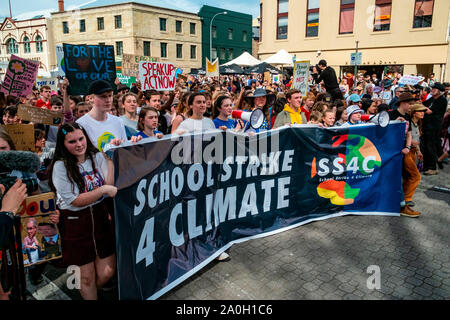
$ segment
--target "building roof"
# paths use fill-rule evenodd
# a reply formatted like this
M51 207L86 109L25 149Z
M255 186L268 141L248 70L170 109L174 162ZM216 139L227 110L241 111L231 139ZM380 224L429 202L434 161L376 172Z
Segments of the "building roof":
M152 6L167 9L192 13L196 14L198 7L195 5L191 5L187 2L182 1L183 7L175 5L180 1L158 0L92 0L78 7L81 9L86 9L107 6L123 4L129 3L133 3Z

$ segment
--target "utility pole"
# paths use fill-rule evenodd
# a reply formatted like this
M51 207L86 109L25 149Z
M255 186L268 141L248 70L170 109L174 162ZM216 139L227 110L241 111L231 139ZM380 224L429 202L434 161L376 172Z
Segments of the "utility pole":
M353 88L357 87L356 86L357 80L357 68L358 66L356 62L357 62L357 58L355 60L354 75L354 79ZM356 55L357 57L358 50L358 45L359 41L356 41Z

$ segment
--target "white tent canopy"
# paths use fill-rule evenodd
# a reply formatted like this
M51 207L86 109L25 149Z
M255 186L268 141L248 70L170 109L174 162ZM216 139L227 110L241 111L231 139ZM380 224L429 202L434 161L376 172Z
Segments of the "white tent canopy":
M240 56L222 65L223 66L232 65L230 64L235 64L241 67L245 67L257 65L257 64L261 63L261 61L255 58L247 52L243 52Z
M282 49L275 54L264 60L264 62L275 65L287 65L292 66L293 64L293 56L289 54L286 50Z

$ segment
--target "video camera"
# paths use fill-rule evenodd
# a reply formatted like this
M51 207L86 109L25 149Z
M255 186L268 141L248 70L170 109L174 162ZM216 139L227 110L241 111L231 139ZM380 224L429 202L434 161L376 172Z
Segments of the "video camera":
M15 170L28 173L34 173L38 171L40 167L40 162L39 157L35 154L31 152L21 151L5 151L0 153L0 182L5 188L4 194L12 187L17 180L17 177L13 176L11 173ZM34 191L38 190L38 180L34 177L23 177L22 181L26 186L28 195L31 195ZM0 193L0 202L4 195Z

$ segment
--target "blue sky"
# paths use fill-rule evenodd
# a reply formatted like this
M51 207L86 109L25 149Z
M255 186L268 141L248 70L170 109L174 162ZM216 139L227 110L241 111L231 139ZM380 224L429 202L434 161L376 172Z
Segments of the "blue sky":
M229 0L225 1L221 0L135 0L135 2L139 2L157 6L181 10L191 12L197 12L202 5L208 5L244 13L251 14L255 19L259 14L259 0ZM58 7L58 0L39 0L35 1L25 0L11 0L12 12L13 17L22 18L29 18L28 15L36 15L43 14L50 11L56 11ZM80 5L89 3L88 6L93 6L104 5L123 2L128 2L133 0L65 0L65 10L72 9ZM0 17L9 16L9 7L8 0L0 0Z

